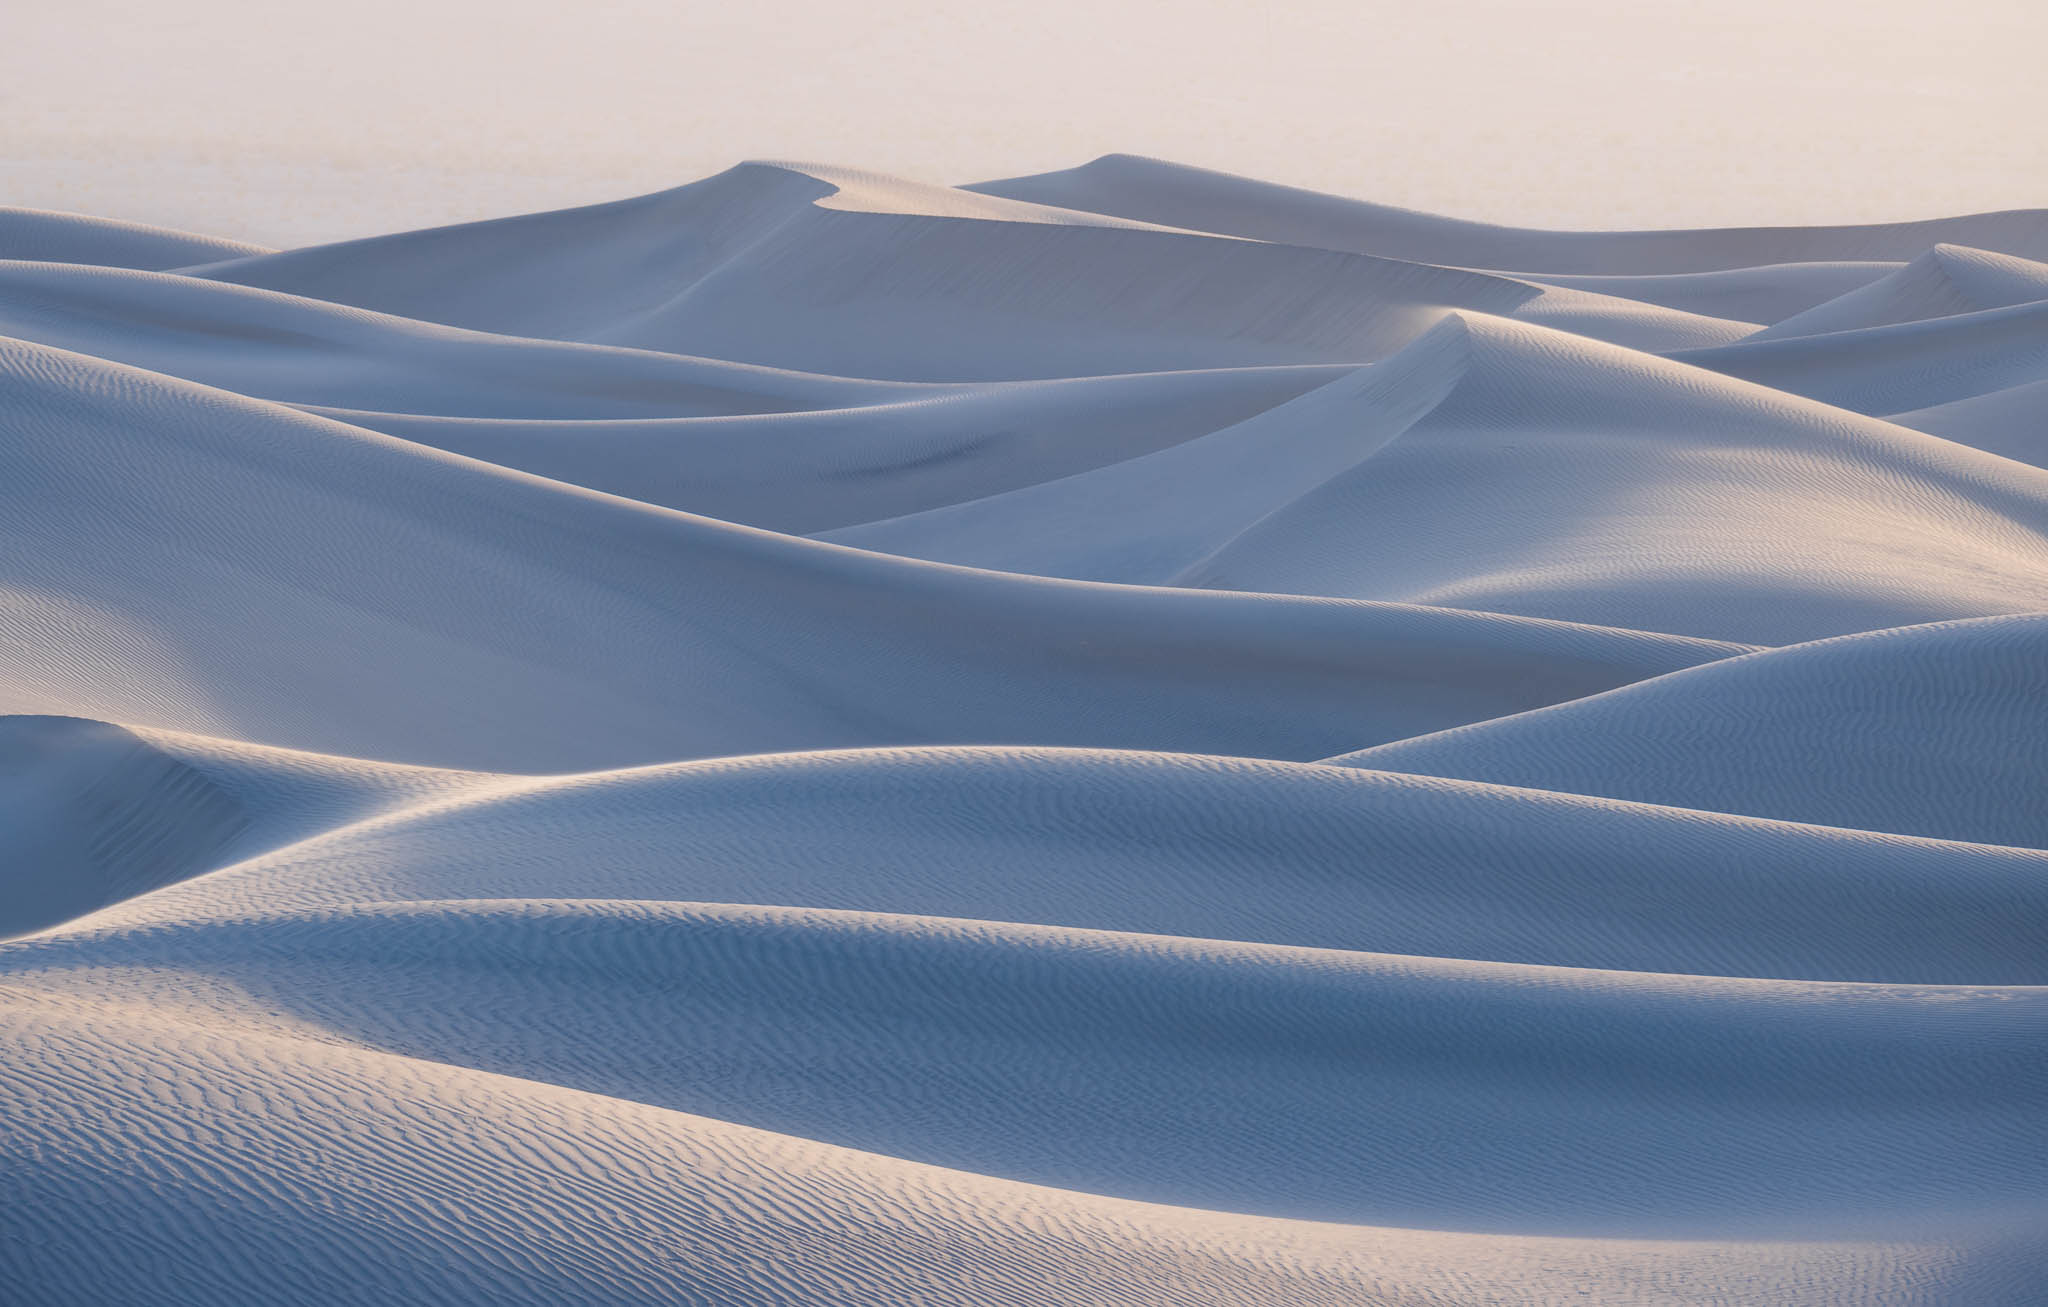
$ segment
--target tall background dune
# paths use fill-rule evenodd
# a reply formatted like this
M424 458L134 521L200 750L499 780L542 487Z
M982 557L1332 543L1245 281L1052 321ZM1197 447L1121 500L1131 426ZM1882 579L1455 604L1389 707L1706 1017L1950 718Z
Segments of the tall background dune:
M2036 206L2048 146L2030 126L2048 113L2038 62L2048 18L2033 0L1722 0L1709 6L1666 0L1314 0L1260 8L1228 0L1048 0L997 9L969 0L899 0L864 7L809 0L721 6L652 0L367 0L342 8L267 5L254 0L79 0L15 7L0 57L7 134L0 169L11 202L212 232L269 245L293 245L654 192L748 156L834 160L941 183L1040 173L1118 150L1467 219L1561 229L1876 222Z

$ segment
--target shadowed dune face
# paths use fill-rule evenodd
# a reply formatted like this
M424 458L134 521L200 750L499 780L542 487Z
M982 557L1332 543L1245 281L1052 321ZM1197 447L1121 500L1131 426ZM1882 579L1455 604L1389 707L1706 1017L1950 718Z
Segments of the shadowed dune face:
M2048 633L2048 460L2036 439L2048 369L2048 218L2019 212L1860 228L1561 233L1483 226L1116 155L1071 171L952 190L821 165L753 164L638 200L283 252L63 214L0 215L0 1283L29 1303L663 1303L2034 1304L2048 1275Z
M220 864L249 824L239 805L203 775L118 726L80 719L13 716L0 719L0 820L7 828L11 847L0 905L0 935L12 935L50 925Z

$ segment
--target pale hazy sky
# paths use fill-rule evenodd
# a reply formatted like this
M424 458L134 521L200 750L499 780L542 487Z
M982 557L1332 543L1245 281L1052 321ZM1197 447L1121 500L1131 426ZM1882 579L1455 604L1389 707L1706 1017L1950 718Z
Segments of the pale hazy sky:
M1725 0L1360 0L1266 5L1198 0L1050 0L1032 5L655 0L369 0L316 4L274 0L13 0L0 42L0 203L84 210L287 244L613 197L679 184L748 157L816 159L951 183L1070 166L1111 150L1142 153L1461 216L1566 227L1873 220L2048 204L2048 4L2038 0Z

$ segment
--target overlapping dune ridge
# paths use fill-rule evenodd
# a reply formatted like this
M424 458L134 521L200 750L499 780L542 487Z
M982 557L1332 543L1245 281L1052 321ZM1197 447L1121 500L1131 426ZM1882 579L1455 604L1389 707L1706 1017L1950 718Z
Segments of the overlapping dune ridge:
M283 252L91 218L0 212L0 1015L0 1297L25 1304L528 1303L2037 1304L2048 1281L2048 211L1851 228L1572 234L1490 228L1116 155L1067 172L951 190L832 168L761 163L616 204Z

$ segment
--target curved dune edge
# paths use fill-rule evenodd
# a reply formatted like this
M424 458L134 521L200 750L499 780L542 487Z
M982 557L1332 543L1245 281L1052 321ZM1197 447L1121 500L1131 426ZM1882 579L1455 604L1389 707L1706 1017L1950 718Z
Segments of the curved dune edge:
M0 259L47 261L160 271L201 262L263 256L276 251L248 243L130 222L78 214L16 207L0 207Z
M1474 224L1112 155L1070 172L947 188L827 165L760 163L617 203L282 252L62 214L0 213L0 1283L34 1303L1118 1303L2031 1305L2048 1273L2047 777L2048 476L2035 421L2048 364L2048 213L1989 214L1857 228L1555 233Z

